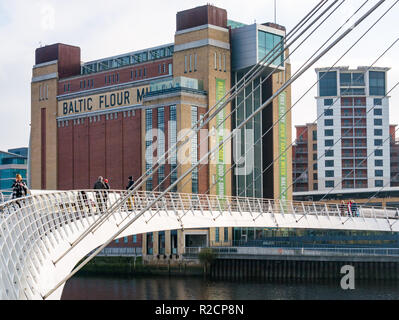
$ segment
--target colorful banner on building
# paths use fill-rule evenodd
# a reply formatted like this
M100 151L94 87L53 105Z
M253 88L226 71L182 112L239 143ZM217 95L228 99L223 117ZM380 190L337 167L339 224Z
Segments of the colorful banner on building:
M287 200L288 175L287 164L287 154L286 150L287 146L287 119L285 114L287 110L286 103L286 99L287 95L286 92L282 92L278 98L278 104L279 120L280 118L278 129L279 127L279 154L281 155L279 161L279 174L280 200Z
M222 145L218 152L216 168L217 168L216 176L217 174L216 194L222 196L226 195L226 180L225 176L226 168L224 154L225 149ZM225 111L224 109L216 116L217 127L218 125L217 134L217 144L219 144L223 141L224 137L225 124L223 121L225 117ZM216 79L216 101L220 103L226 92L226 81L221 79Z

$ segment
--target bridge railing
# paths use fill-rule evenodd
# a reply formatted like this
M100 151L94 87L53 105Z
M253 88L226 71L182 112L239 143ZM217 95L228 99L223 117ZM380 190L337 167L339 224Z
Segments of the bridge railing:
M126 191L110 190L77 190L75 191L49 191L37 192L32 191L33 195L24 198L11 200L0 204L0 299L19 299L24 296L28 299L38 295L36 291L38 278L44 261L51 253L52 248L56 247L60 240L70 241L70 236L78 237L102 216L107 216L107 209L126 195ZM345 219L352 219L354 214L349 212L344 206L324 203L289 201L224 196L171 193L157 201L150 211L154 214L159 210L174 213L181 217L188 212L195 214L210 214L215 217L225 213L250 213L255 218L261 214L294 214L298 220L307 215L328 216L345 216ZM140 191L127 199L118 210L114 211L110 217L120 221L138 213L148 205L159 193ZM393 208L363 207L359 206L358 215L362 218L397 218L397 209Z
M9 190L0 190L0 204L8 201L11 200L12 195L12 191L11 189Z
M219 255L228 255L235 256L239 255L246 256L265 256L269 255L282 256L344 256L349 257L360 256L358 257L376 256L395 257L399 258L399 248L320 248L296 247L211 247L212 251ZM203 248L201 247L186 247L184 250L184 255L193 256L198 255Z
M236 197L228 196L204 195L194 194L172 193L167 195L155 203L152 210L193 211L232 212L250 212L255 214L261 212L265 213L284 214L288 213L300 216L306 215L327 216L356 217L371 218L398 218L398 208L387 208L357 205L351 209L346 205L315 202L288 201L253 198ZM130 208L134 202L134 208L138 211L144 208L161 193L156 192L139 191L127 201L126 206ZM124 194L123 191L118 191L120 193L114 198L117 199ZM113 198L108 195L108 199ZM104 194L108 191L102 191ZM117 191L111 191L112 194Z

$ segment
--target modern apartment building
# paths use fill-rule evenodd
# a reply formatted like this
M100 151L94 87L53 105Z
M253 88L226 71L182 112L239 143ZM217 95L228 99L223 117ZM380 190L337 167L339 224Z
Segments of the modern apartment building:
M293 165L293 192L301 192L305 191L318 190L317 154L317 125L313 124L307 124L302 126L296 126L296 142L293 146L292 151Z
M317 114L319 118L317 123L318 177L318 189L321 190L381 187L390 183L390 152L389 129L389 99L386 95L387 72L390 68L364 67L353 69L346 67L315 69L319 80L317 100Z

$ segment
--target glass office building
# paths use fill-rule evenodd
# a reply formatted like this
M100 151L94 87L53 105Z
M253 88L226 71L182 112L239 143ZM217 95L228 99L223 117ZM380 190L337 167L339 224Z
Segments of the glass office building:
M244 197L271 198L280 198L283 185L289 185L286 180L282 183L284 173L280 168L291 168L289 163L283 163L275 161L283 144L282 138L289 141L288 136L291 127L289 111L286 117L275 126L275 122L281 114L285 114L290 103L290 89L284 93L287 100L281 105L280 99L276 99L239 130L237 130L233 144L233 160L235 164L233 183L233 194ZM242 123L277 91L289 76L290 72L289 63L284 62L285 55L283 41L285 34L285 28L271 23L247 25L232 23L231 35L232 51L232 85L237 84L257 63L261 63L264 67L255 79L250 82L238 95L233 101L233 107L237 107L233 120L233 128L239 128ZM283 157L287 162L288 156Z
M17 174L21 174L25 182L27 178L27 160L28 148L20 148L16 149L11 149L7 151L9 152L0 151L0 189L2 193L7 195L11 193L11 188Z

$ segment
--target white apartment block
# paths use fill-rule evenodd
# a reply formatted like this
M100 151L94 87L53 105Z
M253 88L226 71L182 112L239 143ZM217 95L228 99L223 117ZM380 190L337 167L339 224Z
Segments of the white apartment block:
M337 190L344 189L390 187L390 150L389 127L389 96L386 96L387 90L387 72L390 68L368 67L359 67L355 70L348 67L335 67L315 69L319 80L317 98L317 114L319 118L317 124L317 147L318 159L317 163L318 175L318 189L327 191L332 189Z

